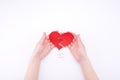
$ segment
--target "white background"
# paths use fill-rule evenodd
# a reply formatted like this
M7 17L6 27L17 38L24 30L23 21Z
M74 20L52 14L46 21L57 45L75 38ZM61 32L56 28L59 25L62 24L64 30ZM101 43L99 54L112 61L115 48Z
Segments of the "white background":
M49 33L54 30L58 30L62 32L70 31L81 35L82 40L85 45L87 49L87 53L96 72L101 80L120 80L120 25L120 1L118 0L58 0L38 0L40 1L34 0L18 0L20 1L14 0L0 0L0 80L22 80L24 79L24 75L27 68L30 57L35 46L41 37L43 32ZM59 51L55 48L43 61L41 65L40 70L39 79L42 80L84 80L83 77L80 66L78 64L74 59L71 54L67 48L65 48L60 51ZM58 53L62 53L64 54L64 58L58 58Z

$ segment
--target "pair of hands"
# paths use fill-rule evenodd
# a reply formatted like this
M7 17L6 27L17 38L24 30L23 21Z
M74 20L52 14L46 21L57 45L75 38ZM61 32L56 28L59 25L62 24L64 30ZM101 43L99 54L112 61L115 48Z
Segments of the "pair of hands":
M43 35L39 42L37 44L33 53L34 56L41 60L45 58L45 56L47 56L50 51L54 48L54 46L49 40L47 35L45 34L47 33L43 33ZM72 54L77 61L79 62L83 60L87 57L85 47L81 40L79 35L74 34L74 38L73 42L69 45L68 46L69 49Z
M42 60L43 58L44 60L45 56L47 56L50 51L54 48L54 45L50 42L48 37L47 37L46 33L43 33L43 35L39 42L37 44L35 48L31 59L29 65L25 76L25 80L38 80L39 67L40 63ZM86 80L99 80L99 77L98 79L97 75L94 70L87 56L86 51L84 45L81 40L79 35L74 34L74 39L68 47L70 51L78 63L82 65L81 66L85 79Z

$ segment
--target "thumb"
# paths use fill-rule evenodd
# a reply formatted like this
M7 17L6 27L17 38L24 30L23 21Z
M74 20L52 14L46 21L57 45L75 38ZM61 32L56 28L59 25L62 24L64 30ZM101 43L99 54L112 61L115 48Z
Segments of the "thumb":
M39 42L39 44L43 44L46 38L46 33L44 32Z

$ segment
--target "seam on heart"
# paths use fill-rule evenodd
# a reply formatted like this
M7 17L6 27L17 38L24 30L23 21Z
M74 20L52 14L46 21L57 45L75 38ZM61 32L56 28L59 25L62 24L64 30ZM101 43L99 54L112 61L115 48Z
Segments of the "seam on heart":
M58 43L58 45L62 46L60 47L65 47L60 43L62 42Z

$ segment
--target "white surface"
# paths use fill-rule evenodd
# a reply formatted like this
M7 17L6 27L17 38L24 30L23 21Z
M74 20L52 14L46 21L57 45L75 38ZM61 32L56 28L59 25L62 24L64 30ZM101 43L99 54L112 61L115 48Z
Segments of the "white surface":
M94 68L101 80L120 80L120 75L119 77L120 71L120 35L119 37L120 31L120 1L118 0L91 0L58 0L60 1L54 0L42 0L40 1L32 0L25 1L27 0L18 0L20 1L14 0L0 0L0 80L23 80L25 72L27 68L28 62L35 45L40 38L43 32L47 32L47 34L54 30L58 30L61 32L69 31L73 32L77 34L81 34L81 37L87 49L87 53L92 63ZM71 55L71 54L67 48L65 48L60 51L64 53L64 58L58 58L57 54L60 52L56 49L54 49L46 58L42 63L39 76L40 80L84 80L82 74L81 69L74 59Z

